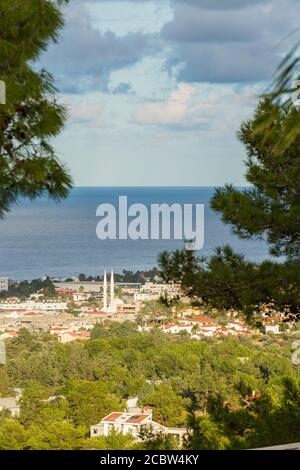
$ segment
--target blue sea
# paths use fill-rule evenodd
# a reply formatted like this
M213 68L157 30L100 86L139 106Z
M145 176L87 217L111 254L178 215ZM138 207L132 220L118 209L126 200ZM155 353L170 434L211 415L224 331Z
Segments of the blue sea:
M21 200L0 223L0 276L8 276L14 280L31 279L46 275L53 276L72 276L84 273L93 275L102 274L104 269L113 269L119 273L124 269L136 271L149 269L156 265L158 255L161 251L184 248L184 242L177 240L99 240L96 235L96 227L99 219L96 215L96 208L103 203L118 205L119 196L128 196L128 204L141 203L147 206L158 203L205 204L205 237L204 248L197 253L201 256L211 256L216 246L229 244L237 251L244 254L247 258L259 261L268 257L268 251L264 242L255 240L251 241L240 240L231 233L231 229L221 221L219 216L210 209L209 201L214 191L212 187L76 187L72 191L68 199L58 204L43 198L33 201Z

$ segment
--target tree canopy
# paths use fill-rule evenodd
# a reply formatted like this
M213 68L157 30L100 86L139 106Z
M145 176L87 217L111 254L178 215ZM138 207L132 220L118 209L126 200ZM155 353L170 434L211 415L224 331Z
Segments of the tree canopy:
M211 201L212 208L221 214L223 221L230 224L237 235L242 238L265 237L270 245L270 253L277 256L286 256L291 259L300 259L300 253L300 142L300 136L278 151L277 144L287 136L291 119L300 121L300 109L272 103L268 98L258 105L253 119L242 124L239 136L247 151L246 172L246 179L251 185L250 189L239 190L230 185L217 189ZM265 132L261 125L265 120L267 116L271 117L269 132Z
M21 342L16 337L7 343L8 363L2 370L2 376L10 388L19 387L23 389L20 418L0 414L0 449L174 449L179 445L163 436L144 435L142 442L135 442L131 437L112 433L109 437L89 438L89 426L100 422L103 417L113 411L123 411L128 397L139 396L139 406L151 406L155 420L165 426L187 427L193 430L184 442L184 449L231 449L250 448L299 441L300 393L300 382L299 369L292 364L290 344L299 334L273 339L267 336L260 336L196 341L176 335L159 334L155 329L150 333L128 332L128 336L121 337L113 333L108 337L80 343L60 344L52 335L23 335ZM1 394L11 393L10 389L2 388Z
M6 104L0 105L0 217L3 217L13 203L20 197L34 198L46 193L52 199L59 200L66 197L72 185L72 180L66 168L58 160L51 139L59 134L63 127L66 117L66 108L57 102L56 91L53 78L45 69L37 70L36 62L52 41L57 41L59 32L63 25L61 6L66 1L32 0L2 0L0 7L0 79L6 83Z

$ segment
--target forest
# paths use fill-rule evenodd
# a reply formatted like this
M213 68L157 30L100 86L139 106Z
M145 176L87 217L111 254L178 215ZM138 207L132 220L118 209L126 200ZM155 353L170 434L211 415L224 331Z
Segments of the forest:
M11 396L15 388L22 388L20 417L14 419L2 410L0 417L0 449L67 449L175 449L179 445L169 437L146 435L142 441L137 442L126 436L112 434L108 437L89 438L89 427L95 424L112 411L123 411L127 398L138 396L140 405L152 406L154 420L168 426L188 427L189 432L183 445L184 449L246 449L299 441L300 435L300 379L299 368L291 363L291 339L285 333L276 339L268 335L259 335L252 337L209 339L194 341L180 335L166 335L155 328L149 333L138 333L134 323L126 322L118 325L113 323L105 329L95 326L90 341L60 344L54 336L46 334L33 334L25 329L20 332L19 336L7 342L8 362L0 370L0 395L4 397Z

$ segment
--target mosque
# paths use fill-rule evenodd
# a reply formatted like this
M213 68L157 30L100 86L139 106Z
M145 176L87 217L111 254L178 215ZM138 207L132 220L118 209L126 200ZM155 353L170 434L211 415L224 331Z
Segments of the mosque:
M106 271L104 271L103 292L103 312L114 314L123 309L124 301L115 296L115 291L114 274L112 269L111 273L110 282L110 300L108 304L108 289L107 276Z

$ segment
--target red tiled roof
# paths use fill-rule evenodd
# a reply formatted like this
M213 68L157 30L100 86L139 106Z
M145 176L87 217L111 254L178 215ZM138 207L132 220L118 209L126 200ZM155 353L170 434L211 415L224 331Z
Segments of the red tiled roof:
M193 317L190 321L192 322L207 323L215 323L215 320L207 316L197 316Z
M103 419L102 421L114 421L120 417L121 417L123 413L121 412L114 412L112 413Z
M54 327L50 329L52 330L50 331L66 331L69 329L65 327Z
M139 423L143 421L144 419L149 418L149 414L135 414L131 416L126 420L126 423Z
M27 312L26 314L25 312L23 316L38 316L42 314L38 312Z

